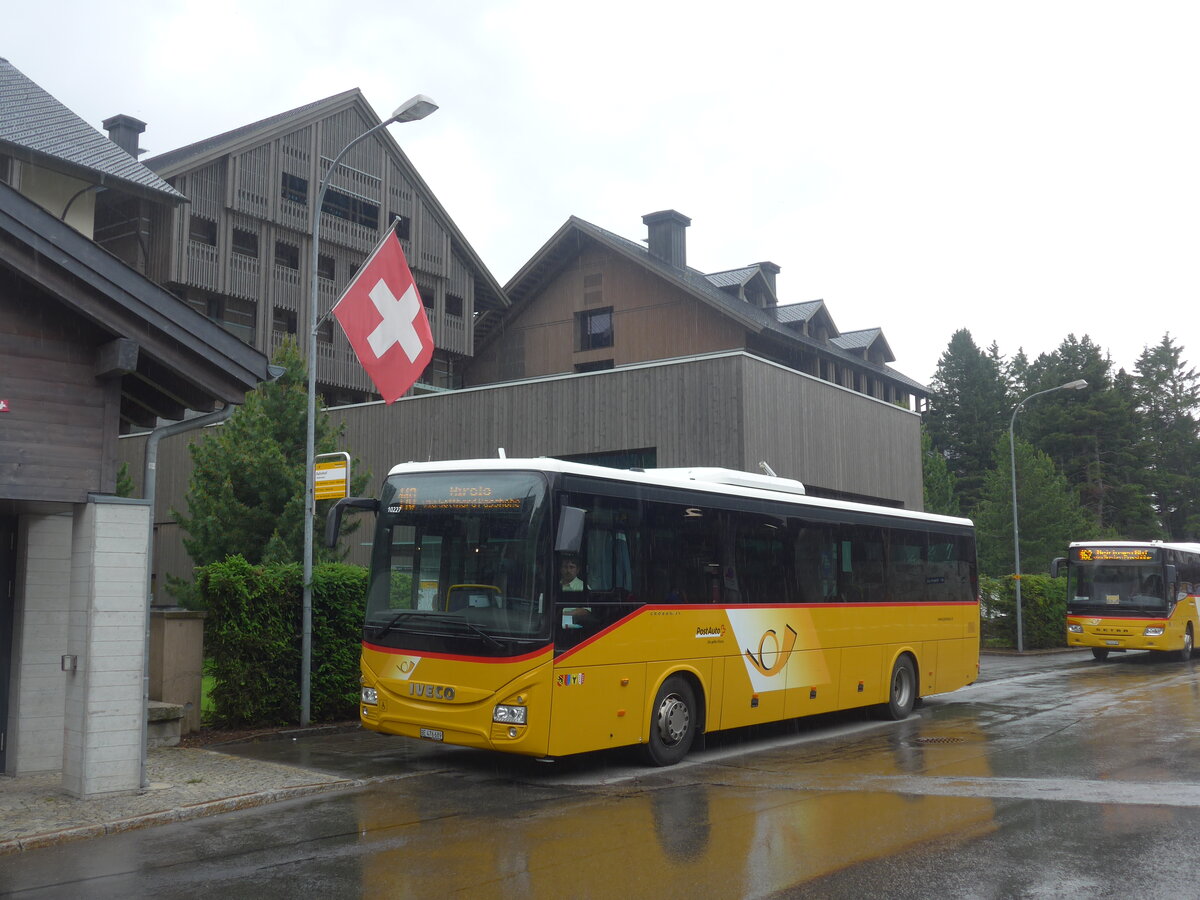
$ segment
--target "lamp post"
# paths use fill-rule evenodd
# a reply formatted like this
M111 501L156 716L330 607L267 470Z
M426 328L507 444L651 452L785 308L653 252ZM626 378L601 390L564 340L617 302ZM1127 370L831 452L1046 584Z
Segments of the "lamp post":
M308 371L304 539L301 694L301 726L308 726L310 718L311 695L312 589L312 570L315 497L314 485L317 347L317 332L321 318L318 314L318 274L320 223L324 198L331 178L345 154L363 140L394 123L415 121L424 118L439 108L437 104L419 93L397 108L391 116L349 142L332 161L327 172L321 177L312 212L309 311L310 315L307 353Z
M1014 432L1016 416L1026 402L1039 396L1060 390L1080 390L1087 387L1087 380L1080 379L1059 386L1032 394L1020 400L1014 409L1010 422L1010 466L1011 472L1014 543L1014 567L1016 610L1017 651L1023 653L1023 635L1021 583L1017 493L1017 482L1015 460L1015 445Z

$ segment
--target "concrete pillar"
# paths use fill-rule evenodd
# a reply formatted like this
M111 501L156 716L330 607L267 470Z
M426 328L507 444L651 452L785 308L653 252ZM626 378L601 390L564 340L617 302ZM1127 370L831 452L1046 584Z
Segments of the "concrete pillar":
M95 494L76 508L72 537L71 610L67 653L74 658L74 668L67 673L62 784L65 791L80 798L138 790L141 785L141 750L143 722L146 714L143 692L147 617L147 550L150 510L148 502Z
M200 731L203 664L203 625L206 614L201 611L154 608L151 612L150 655L150 699L178 705L184 710L180 726L181 735Z

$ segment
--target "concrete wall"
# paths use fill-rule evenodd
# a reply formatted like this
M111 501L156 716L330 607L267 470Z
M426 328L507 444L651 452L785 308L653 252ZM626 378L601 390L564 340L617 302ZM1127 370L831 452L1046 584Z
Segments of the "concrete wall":
M67 637L70 612L72 506L62 505L62 513L26 514L20 518L13 657L17 662L10 690L10 733L13 742L9 749L6 775L22 775L61 770L63 754L63 714L67 681L61 667L61 655L67 652Z

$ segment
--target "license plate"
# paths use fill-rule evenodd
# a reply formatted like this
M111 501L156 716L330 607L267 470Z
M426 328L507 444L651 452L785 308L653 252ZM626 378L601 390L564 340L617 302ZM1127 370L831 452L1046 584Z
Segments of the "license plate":
M444 741L444 731L421 727L419 731L419 737L436 741Z
M1104 644L1111 646L1119 646L1120 641L1116 640L1106 640Z

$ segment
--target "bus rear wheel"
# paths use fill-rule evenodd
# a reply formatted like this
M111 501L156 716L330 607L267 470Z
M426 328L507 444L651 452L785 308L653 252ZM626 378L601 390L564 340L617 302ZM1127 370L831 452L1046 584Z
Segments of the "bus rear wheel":
M649 739L643 750L644 757L649 764L657 766L668 766L676 764L684 758L690 749L695 738L697 718L696 702L693 688L684 678L673 676L665 681L657 693L651 712Z
M878 707L878 717L884 719L901 720L907 718L913 710L917 696L917 687L915 671L911 657L901 656L895 661L889 684L889 697L888 702Z
M1092 654L1095 659L1099 661L1103 661L1107 659L1109 655L1109 649L1094 647L1096 648L1092 648Z
M1188 624L1185 632L1183 645L1181 649L1177 651L1177 658L1181 661L1187 661L1191 659L1194 647L1194 636L1191 624Z

